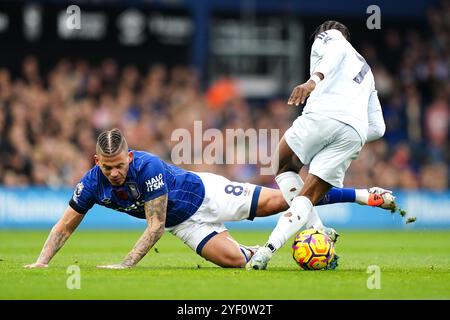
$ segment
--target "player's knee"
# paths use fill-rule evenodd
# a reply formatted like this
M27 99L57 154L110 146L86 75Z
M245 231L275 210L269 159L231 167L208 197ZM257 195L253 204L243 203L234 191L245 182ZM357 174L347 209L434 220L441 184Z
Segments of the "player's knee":
M285 172L292 171L292 166L291 166L287 163L272 163L272 166L271 166L273 174L276 176L277 176Z
M275 153L272 158L271 161L271 169L274 175L276 176L284 172L289 171L290 165L289 165L291 161L289 156L281 156L277 153Z
M271 168L272 172L276 177L279 173L278 174L279 169L279 162L277 161L272 161L271 164Z
M300 159L294 154L292 157L291 162L292 168L293 170L291 171L300 172L303 166L304 166Z
M290 160L289 157L280 158L280 156L276 153L275 153L272 158L271 161L271 167L272 173L276 176L284 172L289 171L289 164Z
M275 176L279 175L285 172L289 172L290 171L298 173L301 169L303 166L302 162L300 161L296 155L291 155L293 156L286 157L283 159L279 159L279 161L272 161L271 166L272 171Z

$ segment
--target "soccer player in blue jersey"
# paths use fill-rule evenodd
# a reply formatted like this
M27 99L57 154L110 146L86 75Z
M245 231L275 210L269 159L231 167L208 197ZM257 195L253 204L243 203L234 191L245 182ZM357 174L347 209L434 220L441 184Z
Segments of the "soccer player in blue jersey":
M143 258L167 230L180 239L204 258L222 267L244 267L257 249L239 244L232 238L223 223L273 215L289 208L280 190L267 188L247 183L232 182L221 176L210 173L194 173L164 162L158 157L148 152L129 150L127 143L120 130L115 129L100 133L97 142L95 160L96 164L78 183L69 204L62 217L52 229L36 262L24 267L29 268L45 268L53 257L74 231L95 203L148 221L147 226L139 240L121 263L98 267L114 269L121 269L133 267ZM357 202L366 205L373 194L366 190L344 189L332 189L320 204L340 202ZM373 205L388 209L396 203L383 201ZM318 216L309 222L310 226L323 226Z

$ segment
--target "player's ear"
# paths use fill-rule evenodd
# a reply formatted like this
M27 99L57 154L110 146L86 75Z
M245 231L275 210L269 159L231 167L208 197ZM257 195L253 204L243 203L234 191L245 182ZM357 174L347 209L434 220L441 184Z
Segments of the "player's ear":
M99 157L95 154L94 156L95 164L99 166Z
M132 153L134 152L130 151L128 153L128 159L129 163L131 163L133 159L134 154Z

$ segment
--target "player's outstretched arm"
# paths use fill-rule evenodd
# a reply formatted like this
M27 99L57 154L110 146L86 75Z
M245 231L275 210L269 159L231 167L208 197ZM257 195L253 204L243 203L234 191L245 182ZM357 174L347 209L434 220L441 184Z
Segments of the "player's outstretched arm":
M131 252L127 255L122 263L113 265L98 266L99 268L116 269L123 269L132 267L138 263L149 251L158 240L160 239L164 232L167 209L167 203L168 199L167 194L159 197L145 203L145 211L147 223L147 227L143 234L137 242Z
M64 213L63 217L58 221L52 229L36 262L32 264L26 265L23 267L28 268L44 268L48 267L48 264L53 257L64 244L77 227L81 222L85 215L79 213L69 206L68 206Z

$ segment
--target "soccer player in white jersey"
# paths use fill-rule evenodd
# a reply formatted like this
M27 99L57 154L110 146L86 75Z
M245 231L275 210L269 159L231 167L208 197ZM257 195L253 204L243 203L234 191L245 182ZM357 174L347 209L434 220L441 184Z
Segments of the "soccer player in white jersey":
M287 104L297 106L304 103L309 96L302 115L296 119L278 145L278 162L272 164L277 183L290 207L279 219L265 246L259 249L247 265L247 269L265 269L274 252L283 246L288 239L306 225L311 225L328 233L334 241L337 235L333 229L324 228L314 207L327 193L332 186L342 188L345 173L353 159L357 157L362 147L366 142L376 140L383 136L385 129L384 121L374 82L374 77L366 61L349 43L349 31L343 24L335 21L327 21L318 27L314 35L314 42L311 49L310 68L311 77L308 81L294 88ZM309 164L309 172L304 184L298 173L302 166ZM370 190L389 202L390 193L382 189ZM359 196L367 197L367 193Z

